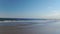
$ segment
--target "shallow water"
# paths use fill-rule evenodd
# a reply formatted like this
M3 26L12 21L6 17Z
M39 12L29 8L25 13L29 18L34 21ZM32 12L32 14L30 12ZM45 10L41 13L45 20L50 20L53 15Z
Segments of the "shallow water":
M5 21L0 23L0 32L2 32L2 34L60 34L60 20L28 20L26 21L10 21L12 22L8 21ZM12 28L12 26L13 26L13 27ZM1 29L2 29L2 30L1 31ZM8 32L10 33L7 33Z

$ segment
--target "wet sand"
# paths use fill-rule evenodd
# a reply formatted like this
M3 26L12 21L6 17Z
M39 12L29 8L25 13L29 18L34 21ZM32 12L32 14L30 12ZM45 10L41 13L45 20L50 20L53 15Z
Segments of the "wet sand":
M40 22L14 22L14 23L12 22L12 23L3 23L3 26L0 25L0 34L60 34L60 21L59 22L52 22L50 23L50 21L49 22L42 22L41 24ZM9 24L7 25L7 24ZM10 25L8 26L8 25ZM11 26L11 25L13 25ZM1 24L1 23L0 24ZM4 26L5 25L5 26Z
M60 21L54 21L54 22L42 23L38 22L34 23L31 23L30 25L24 24L26 25L22 25L18 24L17 27L17 34L60 34Z
M16 26L0 26L0 34L17 34L16 31Z
M0 34L36 34L34 30L36 29L35 25L33 25L37 23L33 22L35 23L31 22L19 22L15 23L17 22L13 22L11 23L0 23ZM1 26L1 24L2 24L2 25Z

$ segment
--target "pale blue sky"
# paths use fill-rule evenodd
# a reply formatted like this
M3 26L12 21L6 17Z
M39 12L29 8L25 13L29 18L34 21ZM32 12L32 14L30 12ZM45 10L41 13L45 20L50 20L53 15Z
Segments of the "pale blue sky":
M9 17L7 18L11 17L14 18L12 17L17 18L60 18L60 0L0 0L0 17Z

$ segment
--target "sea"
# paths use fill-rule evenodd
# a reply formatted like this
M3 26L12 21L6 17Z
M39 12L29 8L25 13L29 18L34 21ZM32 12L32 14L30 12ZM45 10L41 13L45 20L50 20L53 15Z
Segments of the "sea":
M9 28L10 26L15 26L16 29L13 31L15 34L60 34L60 20L19 20L19 21L0 21L0 26L8 26ZM8 29L7 31L9 31L11 34L14 34L12 32L10 32L10 30ZM7 29L6 27L5 27ZM15 31L15 32L14 31ZM6 32L7 33L7 32ZM5 33L4 33L5 34Z

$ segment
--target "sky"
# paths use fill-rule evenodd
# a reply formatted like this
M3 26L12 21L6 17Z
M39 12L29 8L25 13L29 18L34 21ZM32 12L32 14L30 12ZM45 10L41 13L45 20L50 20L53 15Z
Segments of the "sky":
M55 19L60 19L60 0L0 0L0 17L3 18L42 18Z

